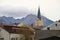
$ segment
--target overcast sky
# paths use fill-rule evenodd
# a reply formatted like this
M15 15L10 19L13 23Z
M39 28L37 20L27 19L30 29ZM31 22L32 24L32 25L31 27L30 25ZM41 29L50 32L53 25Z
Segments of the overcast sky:
M37 15L37 11L39 5L41 10L41 15L43 15L52 20L55 21L60 19L60 0L0 0L0 16L8 16L17 18L21 17L20 18L25 16L29 14L32 14Z

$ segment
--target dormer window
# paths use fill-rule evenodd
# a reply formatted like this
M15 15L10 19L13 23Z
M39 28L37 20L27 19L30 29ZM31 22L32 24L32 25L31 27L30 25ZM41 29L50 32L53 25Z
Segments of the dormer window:
M50 30L50 27L47 27L47 30Z

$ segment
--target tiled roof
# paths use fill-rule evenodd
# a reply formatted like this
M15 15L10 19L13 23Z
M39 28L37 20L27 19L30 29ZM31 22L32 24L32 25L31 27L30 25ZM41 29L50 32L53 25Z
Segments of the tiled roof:
M10 33L16 33L20 34L24 33L27 34L27 33L31 35L32 34L34 34L28 29L30 28L20 27L19 27L15 25L10 25L0 24L0 28L1 27Z

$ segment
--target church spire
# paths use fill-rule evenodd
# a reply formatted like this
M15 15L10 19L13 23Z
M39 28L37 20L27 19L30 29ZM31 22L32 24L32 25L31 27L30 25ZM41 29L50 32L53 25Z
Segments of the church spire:
M43 27L43 23L41 18L40 7L38 7L38 11L37 18L35 24L36 28L38 29L42 29Z
M41 20L40 8L40 5L38 8L38 13L37 18L39 18Z

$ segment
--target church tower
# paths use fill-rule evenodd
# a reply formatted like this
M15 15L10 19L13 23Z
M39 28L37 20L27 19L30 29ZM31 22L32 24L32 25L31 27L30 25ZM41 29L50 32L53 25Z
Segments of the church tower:
M38 12L36 22L35 24L36 28L41 28L39 29L43 28L43 24L41 18L40 7L38 7Z

